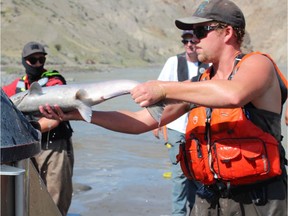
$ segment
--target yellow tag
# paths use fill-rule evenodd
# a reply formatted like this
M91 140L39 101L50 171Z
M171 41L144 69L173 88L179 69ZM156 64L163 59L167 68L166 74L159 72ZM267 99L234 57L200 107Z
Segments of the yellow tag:
M164 174L163 172L163 177L166 178L171 178L172 176L172 172L165 172Z
M172 146L169 142L168 144L167 142L166 147L170 149Z

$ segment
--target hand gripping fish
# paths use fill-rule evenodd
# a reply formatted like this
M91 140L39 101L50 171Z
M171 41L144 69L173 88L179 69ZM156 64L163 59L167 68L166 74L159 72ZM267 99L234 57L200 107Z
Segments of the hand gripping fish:
M29 90L13 95L10 99L19 110L24 113L30 113L34 114L39 113L39 106L42 105L48 104L52 105L56 104L60 106L64 112L73 110L78 109L78 110L85 121L91 122L92 110L92 106L100 103L112 98L127 94L137 85L140 84L136 81L130 80L113 80L109 81L106 81L94 83L80 84L75 84L61 85L46 87L41 87L39 83L37 82L32 83Z

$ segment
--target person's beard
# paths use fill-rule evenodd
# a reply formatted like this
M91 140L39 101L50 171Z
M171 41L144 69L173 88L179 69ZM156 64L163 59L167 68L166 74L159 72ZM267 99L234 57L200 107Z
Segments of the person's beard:
M33 67L28 64L27 63L23 57L22 59L22 63L24 67L25 68L29 83L31 84L32 83L39 80L41 77L43 73L44 71L45 73L44 64L38 67Z

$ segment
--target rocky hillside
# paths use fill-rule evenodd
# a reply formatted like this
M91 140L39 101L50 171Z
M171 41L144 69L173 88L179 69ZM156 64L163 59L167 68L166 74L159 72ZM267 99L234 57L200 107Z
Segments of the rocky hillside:
M174 19L191 15L201 0L195 0L48 0L1 0L1 67L8 71L20 66L20 58L23 45L27 42L33 40L46 44L48 53L48 64L55 64L59 67L68 68L74 67L95 70L110 67L128 67L154 65L162 65L169 56L178 53L182 48L179 38L180 31L174 26ZM278 63L286 64L287 60L287 0L272 1L268 0L235 0L246 15L247 27L254 50L260 50L271 54Z

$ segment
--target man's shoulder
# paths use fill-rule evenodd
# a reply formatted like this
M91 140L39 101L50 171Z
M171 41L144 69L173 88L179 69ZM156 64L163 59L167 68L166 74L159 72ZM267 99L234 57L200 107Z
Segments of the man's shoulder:
M58 76L50 76L47 82L46 86L62 85L66 84L64 77L60 76L62 77Z
M60 73L58 70L47 70L44 74L44 76L48 78L48 80L46 86L48 86L61 85L66 84L66 80L65 79Z
M247 70L247 68L254 70L254 73L257 74L269 73L274 73L275 65L276 65L272 58L268 55L263 53L257 52L251 52L253 53L246 54L238 63L236 67L239 72L243 70Z
M269 55L258 51L257 52L253 52L246 54L241 55L241 58L238 60L242 63L246 62L244 63L258 62L258 64L260 64L259 61L262 62L272 62L273 60ZM253 63L252 65L254 65Z
M62 80L57 77L51 77L47 82L46 86L62 85L64 84L63 80Z
M178 56L172 56L170 57L166 60L166 61L164 65L164 68L172 68L176 65L177 65L178 60L177 57Z
M173 56L172 56L168 58L166 62L172 62L177 61L177 57L178 59L177 55Z
M54 69L50 69L46 70L43 74L43 76L48 76L46 77L61 75L59 71Z

